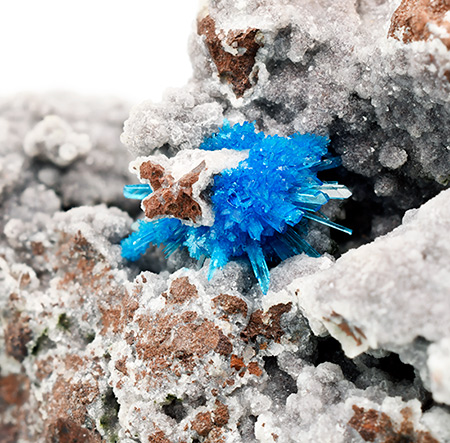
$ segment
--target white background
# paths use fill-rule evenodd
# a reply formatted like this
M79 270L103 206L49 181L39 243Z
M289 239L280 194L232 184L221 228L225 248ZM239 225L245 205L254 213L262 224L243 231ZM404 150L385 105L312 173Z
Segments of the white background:
M65 90L87 94L107 94L130 100L133 104L148 99L159 101L164 88L181 86L186 83L192 72L187 50L188 38L194 24L199 0L0 0L0 95L5 96L20 92L42 92L56 90Z

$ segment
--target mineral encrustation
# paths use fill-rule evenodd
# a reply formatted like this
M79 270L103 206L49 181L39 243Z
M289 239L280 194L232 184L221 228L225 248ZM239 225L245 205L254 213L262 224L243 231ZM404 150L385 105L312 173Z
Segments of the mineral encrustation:
M450 51L450 3L443 0L211 0L202 6L189 44L194 74L184 88L168 91L161 103L144 102L130 111L126 102L65 95L23 95L0 100L0 286L0 441L5 442L148 442L159 443L346 442L450 442L450 189ZM160 198L176 202L173 214L191 224L209 215L210 205L197 203L196 184L206 173L202 162L184 166L173 159L187 157L223 125L226 118L231 124L254 122L258 132L286 137L299 131L329 137L331 154L342 157L342 166L319 174L322 180L340 182L353 192L346 201L327 203L323 213L354 231L351 237L311 225L307 241L324 254L319 258L299 255L271 265L269 290L264 295L245 260L232 261L208 280L207 267L194 263L182 249L166 260L156 247L134 264L122 258L120 241L130 233L140 208L122 196L123 185L134 182L125 165L135 156L166 158L164 167L132 161L148 179L157 198L145 204L149 215L158 215Z

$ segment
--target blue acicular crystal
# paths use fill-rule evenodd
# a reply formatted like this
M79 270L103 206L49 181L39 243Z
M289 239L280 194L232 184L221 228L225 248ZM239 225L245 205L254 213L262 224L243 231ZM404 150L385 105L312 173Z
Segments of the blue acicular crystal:
M307 221L311 220L351 234L351 230L333 222L319 212L321 207L331 199L344 199L351 195L346 187L335 182L322 182L317 177L317 172L337 166L340 159L327 157L328 138L310 134L295 134L289 137L268 136L256 131L253 123L231 126L226 121L220 132L205 140L200 149L212 151L222 149L249 150L248 158L240 162L236 168L224 170L214 178L211 197L214 214L213 226L192 226L173 218L140 221L138 230L122 241L122 256L130 260L137 260L147 249L150 244L165 245L165 252L168 256L180 247L186 246L191 256L199 260L210 258L208 278L212 277L215 269L222 268L228 261L240 258L248 258L263 292L267 294L270 279L267 262L277 259L284 260L292 256L303 253L313 256L320 255L304 240L307 230ZM143 199L152 192L150 185L130 185L125 188L125 197Z

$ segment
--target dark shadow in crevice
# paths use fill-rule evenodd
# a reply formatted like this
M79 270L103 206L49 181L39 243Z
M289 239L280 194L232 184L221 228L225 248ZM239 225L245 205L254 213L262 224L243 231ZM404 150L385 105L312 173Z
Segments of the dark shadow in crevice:
M257 417L253 415L245 416L240 417L238 423L237 428L242 438L242 441L247 442L254 441L256 437L255 436L254 427L257 420Z
M167 399L168 403L164 404L162 407L163 412L168 416L174 419L178 423L182 421L186 416L187 412L183 404L182 400L173 396L168 396Z
M371 368L375 368L385 373L389 381L396 383L403 382L413 383L416 377L416 374L413 366L402 362L397 353L389 353L386 357L377 358L367 354L363 354L355 359L351 359L345 355L340 343L334 337L329 336L324 338L318 338L316 354L313 364L317 366L322 363L329 362L336 364L340 367L346 379L355 382L362 373L364 369Z
M350 381L355 382L360 373L355 363L345 355L339 342L331 336L329 336L322 338L318 338L315 357L312 362L316 366L326 362L330 362L338 365L341 369L345 378Z
M369 367L374 367L388 374L389 374L391 381L395 382L408 381L412 383L416 377L415 371L413 366L408 364L403 363L400 359L398 354L391 353L385 357L379 358L373 358L372 366L366 362Z
M355 387L364 390L372 386L376 386L385 391L388 396L401 396L405 402L413 398L417 398L422 404L422 409L425 411L436 405L432 398L431 393L425 389L418 373L412 365L402 362L398 354L394 353L387 353L382 357L376 357L370 354L364 353L353 359L348 358L343 351L339 342L331 336L323 338L318 338L317 350L312 362L316 366L328 362L338 365L341 369L345 379L355 384Z
M102 397L103 409L103 413L99 420L100 426L107 434L111 440L115 441L114 437L119 423L118 416L120 408L117 398L114 393L114 392L110 387Z
M264 98L260 98L252 103L262 112L266 115L278 122L285 124L291 123L295 116L295 113L286 106L284 104L272 102Z
M268 382L263 392L271 398L276 404L285 405L288 396L298 391L296 381L286 372L279 368L277 358L269 356L271 357L263 357L264 363L264 368L269 378Z

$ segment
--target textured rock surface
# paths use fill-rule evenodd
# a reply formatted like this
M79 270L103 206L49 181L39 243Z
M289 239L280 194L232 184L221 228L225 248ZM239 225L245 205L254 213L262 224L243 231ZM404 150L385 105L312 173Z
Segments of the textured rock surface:
M450 4L445 0L434 1L428 0L418 0L410 1L406 1L402 1L400 5L393 15L391 21L391 26L389 30L389 35L395 38L401 39L403 42L408 43L415 41L427 40L431 38L439 38L449 49L450 43L449 37L450 23L446 14L450 9Z
M194 66L194 78L185 89L171 92L162 105L145 103L135 108L127 122L122 140L135 152L145 156L157 149L172 152L179 149L198 147L204 136L211 134L226 116L230 121L256 120L259 128L267 133L287 135L296 131L328 134L332 141L332 149L342 156L346 171L338 179L353 188L354 198L346 206L358 222L352 227L364 237L360 242L387 232L399 224L404 211L420 205L448 184L450 156L448 145L449 91L448 73L449 57L447 49L440 38L406 44L387 35L398 5L396 1L312 1L285 2L264 0L257 2L210 2L199 15L199 34L193 34L191 41L191 55ZM230 48L229 35L244 35L256 28L261 45L256 53L252 72L259 74L240 99L235 93L232 83L223 78L221 63L217 68L217 52L237 57L239 43ZM211 48L212 30L204 31L205 16L216 24L215 48ZM377 213L378 217L364 219L365 212ZM242 75L239 65L235 63L236 75Z
M133 154L143 156L133 163L143 178L141 164L153 160L146 179L170 191L174 201L198 197L211 176L195 168L203 162L221 169L225 163L197 158L194 150L228 118L231 123L255 120L258 128L274 135L311 131L331 137L331 150L342 156L343 167L323 178L337 179L352 189L354 196L341 206L329 205L324 211L355 231L349 242L336 235L331 243L325 231L312 230L308 240L335 255L290 258L271 270L271 290L263 297L247 262L231 262L208 282L205 267L193 264L182 252L164 262L159 251L151 251L135 266L120 258L120 240L128 234L138 208L122 198L122 185L136 181L125 169L129 159L118 139L129 110L124 102L67 96L23 96L0 100L0 319L0 440L8 442L54 441L187 442L450 442L450 345L449 190L445 191L450 176L449 147L449 67L447 2L362 0L286 1L282 0L238 1L209 1L201 11L189 45L195 74L185 88L169 91L161 104L145 102L131 110L121 139Z
M142 201L142 208L146 216L151 219L161 216L171 216L194 223L200 223L204 225L211 225L214 219L210 201L202 196L206 189L213 184L213 177L225 169L234 168L243 160L248 157L248 151L236 151L228 149L217 151L205 151L199 149L182 151L170 159L163 155L144 157L139 157L134 161L130 163L130 171L134 172L142 183L146 183L150 185L153 192Z
M443 234L449 230L450 191L446 190L419 209L407 212L402 225L392 232L368 245L349 251L323 271L312 276L296 280L289 288L298 296L299 303L315 332L321 334L324 328L341 342L347 355L353 357L370 349L384 349L396 351L420 338L430 343L450 336L450 312L448 308L450 289L450 271L446 259L450 253L449 239ZM438 402L446 399L446 375L436 366L432 391ZM434 352L445 354L445 339L440 347L433 345ZM432 366L436 361L436 356L430 357ZM443 365L446 359L437 358Z
M65 208L87 204L105 203L123 207L122 188L131 178L124 166L129 162L130 158L119 141L122 125L129 112L129 104L118 100L97 98L85 98L69 94L56 94L44 96L29 94L24 94L13 97L0 99L0 169L2 176L0 187L0 196L3 205L7 205L19 196L26 188L33 189L41 186L56 192L61 205ZM46 197L37 197L42 199L43 210L52 203L45 204ZM39 194L44 192L42 187Z

